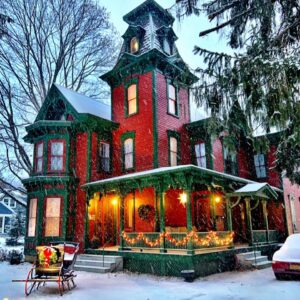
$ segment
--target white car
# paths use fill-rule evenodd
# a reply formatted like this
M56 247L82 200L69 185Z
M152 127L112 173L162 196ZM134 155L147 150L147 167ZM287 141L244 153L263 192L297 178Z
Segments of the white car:
M300 275L300 233L296 234L293 234L288 237L283 245L279 250L274 253L272 262L272 266L274 273L275 277L279 280L292 275Z

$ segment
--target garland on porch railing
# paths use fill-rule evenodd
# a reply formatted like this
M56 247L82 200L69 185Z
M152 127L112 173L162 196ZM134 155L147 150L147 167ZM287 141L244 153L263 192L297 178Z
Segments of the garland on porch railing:
M234 232L230 232L227 236L221 238L217 236L217 232L213 231L208 232L205 238L200 238L195 231L191 231L187 233L185 237L178 239L174 238L170 233L160 233L159 237L153 241L152 241L146 236L142 233L138 233L136 237L132 238L128 236L126 232L122 231L122 236L127 243L131 245L137 244L137 242L142 241L148 246L153 247L159 246L164 237L171 243L176 246L182 246L186 245L190 240L197 245L202 246L208 247L213 246L227 246L233 243Z

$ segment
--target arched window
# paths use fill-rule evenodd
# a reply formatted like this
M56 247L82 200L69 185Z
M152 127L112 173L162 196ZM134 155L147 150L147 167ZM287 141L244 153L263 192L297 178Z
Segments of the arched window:
M166 54L170 55L171 53L171 49L170 44L167 38L164 38L163 41L163 49Z
M137 53L139 50L139 41L137 37L133 37L130 42L130 52L133 53Z
M124 168L125 170L132 169L133 167L133 157L134 153L133 144L133 138L127 138L124 142Z

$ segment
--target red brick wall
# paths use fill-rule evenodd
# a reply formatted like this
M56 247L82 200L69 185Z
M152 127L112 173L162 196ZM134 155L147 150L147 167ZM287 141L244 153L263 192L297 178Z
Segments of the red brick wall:
M113 121L120 123L120 128L113 132L113 175L118 177L122 172L122 166L121 162L122 154L121 135L129 131L135 131L135 171L141 171L151 169L153 168L153 122L152 95L152 73L150 72L142 75L135 75L134 77L138 78L138 113L132 116L125 118L124 105L124 85L121 85L113 89L112 93L113 117Z
M275 145L271 145L269 151L267 155L267 174L268 178L267 182L271 185L276 187L280 187L280 174L274 169L276 157L276 147Z
M238 171L238 175L243 178L251 179L253 174L252 170L254 162L253 159L252 151L249 152L249 149L245 149L245 146L239 148L237 153ZM251 147L249 146L248 146L249 148Z
M291 207L289 197L294 196L294 204L297 223L296 221L298 232L300 231L300 186L295 184L292 184L288 178L284 178L283 180L284 190L284 199L286 211L286 215L288 230L289 234L292 234L294 231L292 226L292 222Z
M158 159L159 167L169 166L168 155L168 139L167 130L171 130L179 133L181 137L181 164L188 164L191 162L190 153L190 145L189 136L183 125L190 122L189 116L188 93L187 89L180 88L178 96L180 105L180 113L179 118L171 115L167 113L168 109L167 92L167 84L165 76L158 72L157 73L157 117L158 143Z

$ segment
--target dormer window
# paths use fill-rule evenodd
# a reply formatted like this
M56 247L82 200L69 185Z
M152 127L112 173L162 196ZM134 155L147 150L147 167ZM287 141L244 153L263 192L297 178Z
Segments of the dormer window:
M167 38L164 38L163 41L163 49L166 54L171 55L171 49L170 44Z
M137 37L133 37L130 42L130 52L133 54L138 52L139 50L139 41Z

